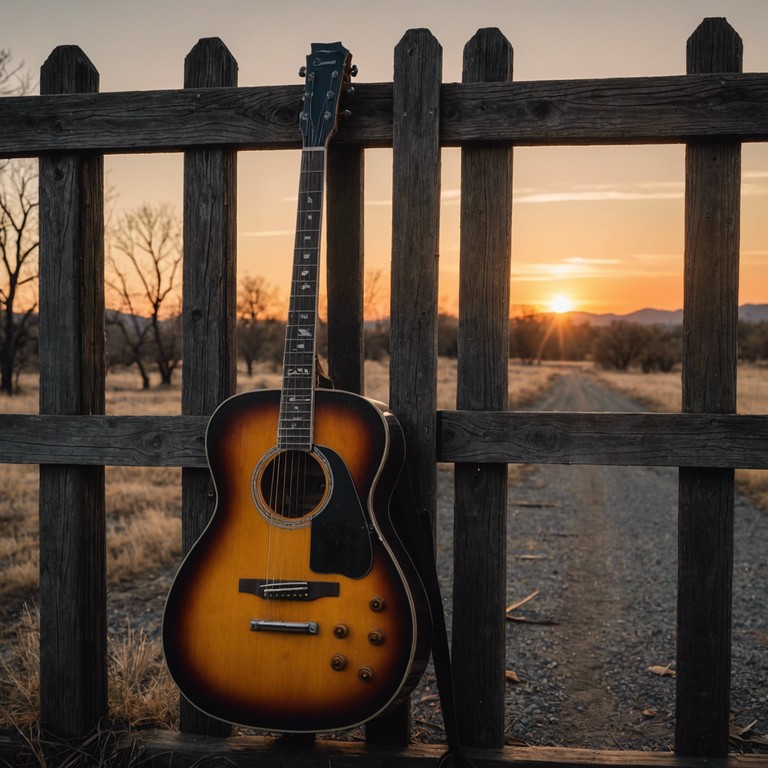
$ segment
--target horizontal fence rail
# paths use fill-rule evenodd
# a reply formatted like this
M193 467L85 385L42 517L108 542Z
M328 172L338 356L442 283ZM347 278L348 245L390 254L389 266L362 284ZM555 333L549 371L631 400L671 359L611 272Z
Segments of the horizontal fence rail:
M442 410L437 412L437 461L474 463L573 464L768 469L768 416L750 415L677 413L502 412ZM204 439L209 416L50 416L19 414L0 415L0 463L65 464L207 468Z
M768 73L729 74L549 81L460 83L443 84L440 89L440 141L443 146L504 142L523 146L550 145L673 143L735 135L743 142L768 141ZM104 153L167 152L202 146L247 150L300 148L301 141L295 130L303 86L265 86L30 96L0 98L0 157L34 156L49 152L92 150ZM379 147L392 147L393 91L392 83L360 83L345 101L354 114L342 123L333 144Z

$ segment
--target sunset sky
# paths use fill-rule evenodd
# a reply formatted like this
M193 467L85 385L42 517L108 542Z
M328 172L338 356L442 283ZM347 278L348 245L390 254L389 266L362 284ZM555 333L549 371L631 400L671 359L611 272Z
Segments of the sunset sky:
M392 79L393 49L407 28L428 27L443 46L443 82L460 81L463 44L481 27L498 26L513 45L515 80L684 74L686 40L705 16L725 16L744 41L744 71L768 72L768 1L759 0L444 0L331 3L288 0L278 2L171 0L112 2L108 0L6 0L0 32L0 48L10 49L15 60L36 71L56 44L79 44L100 72L102 91L182 88L184 57L200 37L220 36L239 63L239 83L244 86L295 83L311 42L343 41L360 70L358 82L380 82ZM577 310L626 313L645 307L676 309L682 305L683 196L684 147L676 146L520 148L515 150L511 302L516 306L532 305L546 310L555 294L569 297ZM298 152L252 152L239 155L239 272L263 275L287 296L295 217ZM768 146L748 143L743 151L741 303L768 303ZM143 203L170 203L181 213L181 155L109 156L106 164L118 211ZM391 151L371 150L366 155L366 264L368 270L386 269L390 258L391 194ZM458 273L459 150L443 152L443 199L439 299L444 309L455 310Z

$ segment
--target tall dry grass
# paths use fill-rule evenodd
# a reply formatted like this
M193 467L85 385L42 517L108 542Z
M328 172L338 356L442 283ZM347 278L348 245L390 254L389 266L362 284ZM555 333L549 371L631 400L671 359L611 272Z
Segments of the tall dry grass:
M78 768L82 766L137 766L143 764L138 756L122 753L119 748L120 733L147 726L173 728L178 727L178 692L164 666L159 640L128 625L123 632L108 635L108 689L110 721L101 724L93 733L78 741L55 739L42 732L38 719L40 691L39 614L26 604L14 633L14 641L0 657L0 729L16 731L24 750L19 756L24 765L33 765L39 768Z
M662 412L680 412L682 400L681 376L679 372L644 374L638 371L620 372L611 372L595 369L595 375L602 381L613 387L626 393L652 410ZM768 408L768 368L761 365L739 365L737 373L737 412L743 414L764 414ZM768 470L742 469L736 471L736 481L738 490L762 509L768 511Z

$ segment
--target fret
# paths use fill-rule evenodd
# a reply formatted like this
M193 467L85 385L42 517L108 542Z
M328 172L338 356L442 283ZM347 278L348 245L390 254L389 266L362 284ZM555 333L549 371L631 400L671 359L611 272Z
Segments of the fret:
M278 427L278 447L282 449L295 448L309 451L312 446L314 407L316 329L323 195L324 191L325 156L324 147L313 147L302 151L298 198L293 267L283 362L283 380Z

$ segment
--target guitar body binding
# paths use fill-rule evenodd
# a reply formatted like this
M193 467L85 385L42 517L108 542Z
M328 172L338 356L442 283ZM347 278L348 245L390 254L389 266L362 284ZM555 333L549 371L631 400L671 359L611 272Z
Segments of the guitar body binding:
M274 445L279 416L280 390L264 390L239 394L224 402L211 418L206 435L206 448L218 502L209 524L183 562L168 594L163 625L163 643L169 670L186 699L211 716L248 727L277 732L314 732L350 728L388 711L410 692L426 665L430 644L429 616L424 588L399 535L395 493L404 462L404 443L400 425L385 406L346 391L318 390L315 394L314 444L309 459L309 502L296 501L299 473L291 469L290 493L280 488L271 500L267 488L280 483L264 474L279 454Z

